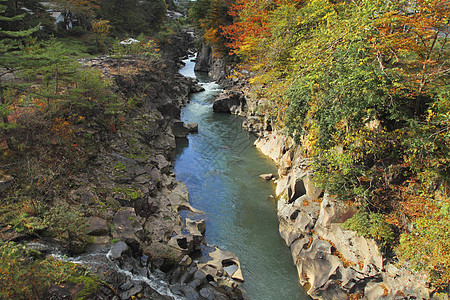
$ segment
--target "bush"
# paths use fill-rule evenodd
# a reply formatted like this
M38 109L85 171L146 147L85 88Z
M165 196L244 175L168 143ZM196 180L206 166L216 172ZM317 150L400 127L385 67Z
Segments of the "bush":
M400 259L404 262L409 261L416 270L423 270L427 271L432 282L438 290L442 291L449 288L450 282L450 210L449 212L450 205L447 204L442 207L439 213L418 219L415 223L415 229L410 233L402 234L400 240L400 244L397 251Z
M384 217L381 213L368 212L360 210L351 218L344 222L343 227L347 229L356 231L359 235L361 235L365 237L374 239L377 243L383 247L387 247L391 245L395 239L395 235L391 225L385 221Z

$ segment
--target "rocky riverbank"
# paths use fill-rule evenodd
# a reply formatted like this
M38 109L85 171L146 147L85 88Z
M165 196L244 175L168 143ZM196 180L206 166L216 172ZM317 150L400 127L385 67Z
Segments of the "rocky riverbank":
M106 247L110 259L117 262L121 268L135 275L145 276L148 272L157 273L168 283L168 289L174 294L190 299L245 299L245 292L239 287L243 279L238 270L234 272L227 272L227 266L234 265L239 266L239 261L235 256L217 249L210 249L205 245L204 238L205 227L204 220L182 219L179 213L182 209L201 214L201 212L190 206L187 189L184 183L177 181L171 169L171 160L174 156L177 139L185 138L188 133L196 130L195 124L185 124L179 119L181 107L187 103L189 94L202 89L195 81L177 74L170 61L164 61L168 72L162 77L145 70L131 74L114 76L117 92L127 99L138 98L141 102L131 116L109 141L98 155L93 165L98 166L86 174L85 185L77 189L73 194L90 204L100 198L99 191L113 191L107 194L107 209L99 215L90 218L89 234L94 237L94 245L111 245ZM101 279L113 286L118 286L118 293L122 299L141 294L146 295L145 291L146 281L133 280L109 282L117 276L104 276L97 272ZM114 62L107 58L85 61L86 66L93 66L112 71ZM122 68L135 64L133 60L120 62ZM210 254L202 255L207 249ZM153 300L154 294L147 294Z
M117 58L106 56L80 60L82 68L99 70L104 80L109 81L114 94L122 100L121 113L114 112L113 106L107 120L105 111L99 111L92 121L86 121L81 117L71 130L90 142L82 145L83 167L77 168L77 174L66 171L69 190L55 191L60 197L53 201L53 206L68 210L60 214L65 217L72 204L83 208L83 212L73 217L87 221L78 230L84 237L79 240L71 239L71 233L63 233L57 238L42 237L38 231L34 234L21 234L15 231L11 224L0 224L0 238L6 242L14 241L22 244L39 257L53 257L58 260L75 262L89 267L89 272L99 280L95 285L91 279L81 282L63 282L47 289L44 294L45 299L76 299L87 296L94 299L248 299L242 285L243 279L238 258L231 253L206 245L204 235L206 228L201 212L190 205L188 191L184 183L177 180L170 163L174 157L177 141L198 130L197 124L184 124L180 119L181 107L189 101L189 94L203 90L197 81L178 74L178 69L181 63L180 48L186 53L193 47L192 33L184 32L184 36L175 38L171 47L179 51L171 54L164 53L161 58L150 61L132 56ZM14 176L3 176L0 185L0 193L13 188L16 183ZM193 219L181 217L180 211L192 211L197 217ZM87 247L80 240L89 240ZM109 123L96 120L105 118ZM71 147L82 147L75 144Z
M311 163L305 155L308 150L296 145L292 139L280 132L274 131L266 114L267 104L265 99L253 99L246 93L245 80L230 87L218 96L214 104L214 111L236 114L244 117L243 127L258 136L255 146L276 162L279 169L276 179L277 213L280 224L280 234L291 251L294 264L297 268L300 283L314 299L405 299L415 298L430 299L433 295L428 278L424 273L417 273L404 266L398 266L384 255L374 240L364 238L349 230L344 230L340 225L357 212L357 206L338 200L313 185Z

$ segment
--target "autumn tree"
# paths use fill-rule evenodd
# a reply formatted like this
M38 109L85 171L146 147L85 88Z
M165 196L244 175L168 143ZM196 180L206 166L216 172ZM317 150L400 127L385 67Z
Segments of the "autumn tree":
M111 25L109 25L109 21L107 20L95 20L92 25L92 32L95 34L97 45L99 49L103 49L105 40L108 34L110 33Z
M232 17L228 14L228 10L231 5L231 2L222 0L202 0L200 1L194 1L189 8L189 16L207 43L214 48L216 54L221 54L225 56L229 53L229 49L227 45L229 41L223 30L223 26L227 25L232 23Z

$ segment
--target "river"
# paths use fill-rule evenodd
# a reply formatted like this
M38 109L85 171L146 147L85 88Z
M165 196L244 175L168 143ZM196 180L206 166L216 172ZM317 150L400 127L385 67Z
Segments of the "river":
M277 173L276 165L256 149L253 145L256 138L241 128L241 120L235 115L212 113L212 103L215 95L220 93L221 87L204 74L193 72L194 63L190 59L183 61L187 64L180 71L182 75L198 78L206 91L190 95L190 103L182 109L182 120L186 123L199 123L199 133L188 135L188 142L180 143L174 165L174 170L178 180L185 182L189 190L191 205L205 212L206 229L206 240L209 245L216 245L224 250L232 252L239 257L245 281L244 285L251 299L262 300L289 299L289 300L310 299L299 285L296 271L289 250L279 235L275 201L273 197L274 184L259 178L260 173Z

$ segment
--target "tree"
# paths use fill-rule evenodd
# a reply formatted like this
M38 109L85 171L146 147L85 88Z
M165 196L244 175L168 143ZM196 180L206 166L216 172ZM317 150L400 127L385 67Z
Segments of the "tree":
M3 2L5 10L2 15L10 18L19 15L23 16L16 20L0 20L0 27L4 30L11 31L24 30L35 27L40 23L43 25L49 25L50 21L50 16L43 6L40 1L36 0L7 0Z
M142 33L155 32L161 25L165 18L166 12L166 8L165 1L161 0L146 0L142 1L130 0L103 0L101 4L101 15L103 19L109 20L113 28L117 32L124 32L137 34Z
M92 32L95 34L97 45L99 49L103 49L104 45L105 39L110 32L111 26L108 20L95 20L92 25Z
M9 103L5 100L5 91L11 83L5 83L3 78L8 74L12 74L18 69L17 67L24 58L23 56L17 55L11 53L17 48L18 44L22 38L29 36L34 32L38 30L38 26L23 30L5 30L0 27L0 37L2 38L0 41L0 66L2 69L0 75L0 114L2 121L0 125L0 129L5 139L7 145L10 150L15 149L14 145L9 134L8 134L11 127L8 117L9 112L8 107ZM0 0L0 20L3 24L11 22L16 22L22 20L25 16L25 14L10 16L6 16L7 7L5 4L7 0Z

